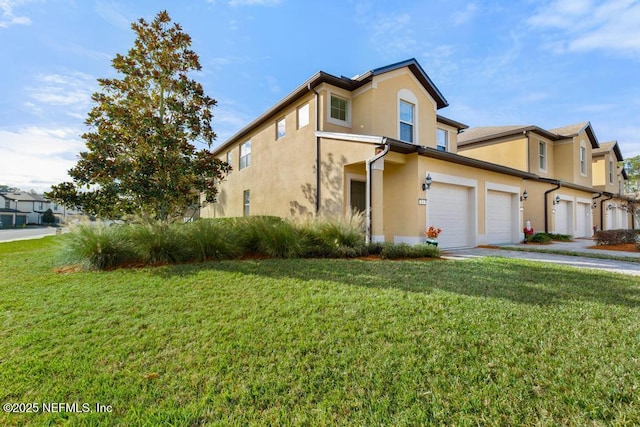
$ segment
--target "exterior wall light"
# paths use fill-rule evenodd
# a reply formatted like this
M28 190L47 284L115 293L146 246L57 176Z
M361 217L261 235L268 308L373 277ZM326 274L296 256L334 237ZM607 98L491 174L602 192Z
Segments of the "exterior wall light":
M558 195L557 194L553 201L554 206L555 205L560 203L560 196Z
M597 208L597 202L593 202L593 209Z
M607 210L609 210L613 209L613 205L609 203L607 206Z
M427 175L424 182L422 184L422 190L424 191L429 190L431 185L433 181L431 176L432 175L428 174Z
M527 200L528 196L528 193L526 189L525 189L521 197L520 196L520 201L524 201Z

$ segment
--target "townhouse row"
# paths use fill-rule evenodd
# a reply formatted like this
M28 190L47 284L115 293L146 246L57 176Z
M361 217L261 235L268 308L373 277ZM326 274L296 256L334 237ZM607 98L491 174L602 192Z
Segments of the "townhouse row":
M0 192L0 228L11 228L34 224L42 224L42 216L49 208L56 217L57 222L64 223L74 218L79 218L81 214L80 210L66 208L65 206L52 202L37 194L26 192Z
M589 237L595 229L632 228L634 223L633 200L624 194L625 171L617 165L624 159L616 141L600 143L589 122L548 130L533 125L471 128L437 113L449 103L416 60L411 59L347 78L319 72L216 149L215 154L234 168L221 184L218 202L201 207L200 217L267 215L310 218L320 215L347 215L352 209L365 213L368 240L417 243L425 240L425 230L432 226L443 229L438 241L443 248L472 247L481 244L515 243L522 240L524 223L530 221L535 230Z

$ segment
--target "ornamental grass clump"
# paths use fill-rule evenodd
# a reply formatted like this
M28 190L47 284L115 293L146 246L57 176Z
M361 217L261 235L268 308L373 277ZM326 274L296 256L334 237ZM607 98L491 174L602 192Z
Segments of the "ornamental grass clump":
M239 219L234 224L238 231L240 241L246 252L251 254L273 258L297 258L302 257L309 251L308 242L303 233L290 222L279 217L267 216L258 216Z
M365 242L364 217L362 213L356 211L347 216L345 219L336 217L324 217L313 222L299 225L310 244L310 249L307 256L314 257L346 257L351 258L366 255L368 252Z
M239 258L244 254L245 250L239 240L239 234L238 227L235 227L232 222L220 219L201 219L190 223L184 224L183 237L184 235L184 243L189 254L189 259L195 261L202 261L210 259L214 259L218 260Z
M139 259L145 264L158 264L182 262L189 260L189 251L186 246L186 240L182 228L183 224L169 224L161 222L146 224L125 226Z
M95 225L81 225L74 228L71 233L65 234L61 256L63 264L80 265L87 269L96 270L102 270L114 268L124 264L138 261L138 254L130 237L127 226L99 224Z

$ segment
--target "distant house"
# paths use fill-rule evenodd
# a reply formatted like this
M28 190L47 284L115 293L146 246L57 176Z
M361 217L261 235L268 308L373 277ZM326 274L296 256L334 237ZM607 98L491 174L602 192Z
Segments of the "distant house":
M630 196L625 194L625 183L628 179L625 169L619 166L624 159L617 141L609 141L601 144L599 148L593 151L593 187L602 192L602 201L594 214L595 223L599 228L604 230L633 228L634 217L633 200Z
M38 225L42 224L42 215L50 208L59 223L65 223L75 219L79 219L83 214L80 210L73 208L68 208L64 206L50 201L40 195L29 192L0 192L0 220L2 228L15 227L26 225Z

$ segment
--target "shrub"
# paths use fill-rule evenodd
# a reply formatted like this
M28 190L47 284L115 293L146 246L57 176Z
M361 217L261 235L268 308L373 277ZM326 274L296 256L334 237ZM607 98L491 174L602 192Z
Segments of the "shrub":
M422 243L414 245L410 245L406 243L400 243L396 244L392 243L385 243L380 254L381 258L388 259L411 258L438 257L441 253L437 246Z
M572 240L572 236L571 235L561 234L548 233L549 237L554 241L560 241L567 242Z
M594 236L595 240L598 245L609 245L629 243L636 243L639 230L602 230L596 232Z
M128 230L129 234L129 238L135 249L139 259L146 264L168 263L181 262L189 260L188 250L185 246L185 239L181 228L183 224L152 223L154 224L123 226L123 229Z
M237 221L235 225L236 226L240 241L246 252L269 257L282 258L295 258L304 256L308 251L308 240L302 232L290 222L278 217L262 216L248 217Z
M183 232L186 248L189 260L196 260L201 261L209 259L228 259L237 258L243 255L244 249L238 237L238 227L234 227L234 223L220 219L201 219L194 222L185 224Z
M550 235L546 233L536 233L528 239L528 241L536 243L548 243L552 241L552 239Z
M137 262L138 256L131 241L127 226L82 225L77 227L70 233L64 236L62 255L64 262L70 264L79 264L86 268L100 270L113 268L129 262Z
M307 243L307 251L305 256L310 257L356 257L368 254L368 249L365 244L364 227L364 216L358 212L352 212L346 219L334 217L324 217L311 222L300 223L296 226Z

